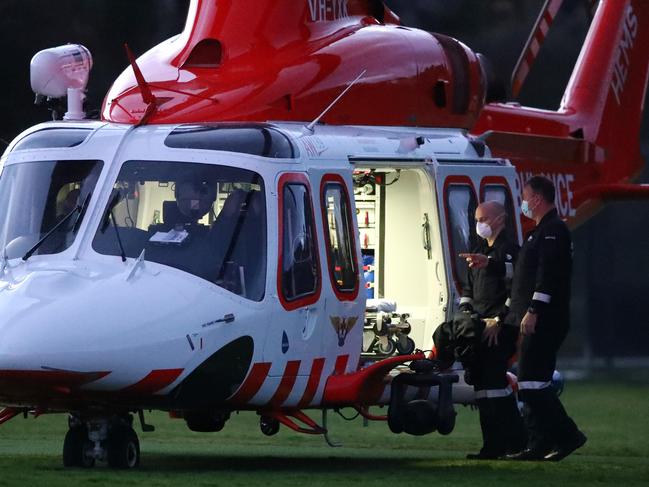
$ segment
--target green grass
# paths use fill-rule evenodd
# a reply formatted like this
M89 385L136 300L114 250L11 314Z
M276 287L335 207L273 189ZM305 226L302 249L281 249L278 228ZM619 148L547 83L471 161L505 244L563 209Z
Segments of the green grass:
M456 429L448 438L435 434L422 437L391 434L385 423L371 423L365 428L361 419L348 423L330 413L330 429L335 440L345 444L342 448L329 448L321 437L299 435L284 428L275 437L267 438L259 432L257 415L250 413L235 415L222 432L210 434L192 433L185 428L183 421L170 419L161 413L149 414L147 420L156 426L155 433L139 433L142 450L142 466L136 471L113 471L101 466L90 470L63 469L61 462L62 441L67 427L65 416L56 415L24 420L17 418L0 427L0 485L47 486L86 484L91 485L127 485L256 486L297 485L311 487L323 485L385 486L410 485L474 485L581 486L615 485L619 487L649 486L649 385L606 381L569 383L562 399L567 409L589 438L587 445L561 463L533 463L465 461L465 454L479 449L480 438L476 412L460 407Z

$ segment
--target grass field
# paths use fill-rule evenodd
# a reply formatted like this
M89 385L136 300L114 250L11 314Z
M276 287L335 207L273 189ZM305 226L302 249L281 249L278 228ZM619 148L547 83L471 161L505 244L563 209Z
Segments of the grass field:
M587 445L561 463L482 461L465 461L465 454L479 449L480 438L476 412L460 406L456 430L448 438L435 434L422 437L391 434L385 423L372 423L366 428L360 419L348 423L330 413L330 429L335 440L345 444L340 448L329 448L322 438L296 434L283 428L277 436L269 438L260 434L256 414L246 413L234 416L222 432L211 434L192 433L185 428L183 421L170 419L162 413L148 414L148 421L157 427L154 433L139 433L142 451L142 465L137 471L113 471L101 466L88 470L63 469L61 462L62 441L67 427L66 416L56 415L24 420L17 418L0 427L0 485L44 486L71 485L126 485L257 486L296 485L312 487L323 485L385 486L406 485L465 485L582 486L586 485L649 486L649 383L619 383L609 380L568 383L562 399L568 411L589 437Z

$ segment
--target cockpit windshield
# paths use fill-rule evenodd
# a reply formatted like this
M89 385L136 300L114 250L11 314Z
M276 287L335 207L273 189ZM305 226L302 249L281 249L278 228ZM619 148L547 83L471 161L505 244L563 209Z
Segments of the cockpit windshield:
M94 189L102 169L103 162L94 160L74 160L70 161L44 161L13 164L4 167L0 181L0 251L6 252L6 256L11 259L25 256L38 242L51 232L49 236L33 251L33 255L55 254L64 251L72 244L80 226L90 195ZM76 215L71 215L75 207L79 209Z
M144 251L144 259L177 268L207 280L234 293L259 302L264 296L266 274L266 216L263 180L259 174L244 169L206 164L179 162L156 162L130 161L123 164L94 240L93 247L98 253L136 258Z

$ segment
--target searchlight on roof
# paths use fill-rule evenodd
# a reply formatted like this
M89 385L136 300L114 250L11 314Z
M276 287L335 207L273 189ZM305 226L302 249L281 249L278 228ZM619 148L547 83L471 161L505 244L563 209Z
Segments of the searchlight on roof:
M32 59L30 65L30 78L32 90L39 97L46 97L50 99L56 99L67 97L68 103L68 110L64 116L64 120L81 120L85 118L85 113L83 109L83 103L85 99L85 92L93 62L90 51L85 47L79 44L68 44L39 51Z

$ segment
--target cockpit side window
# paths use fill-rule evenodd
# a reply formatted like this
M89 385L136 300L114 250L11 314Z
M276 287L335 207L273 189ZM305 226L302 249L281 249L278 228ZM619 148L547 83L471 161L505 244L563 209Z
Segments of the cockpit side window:
M70 160L68 161L47 161L27 162L8 165L4 167L0 182L0 251L4 250L9 258L23 257L36 245L31 255L57 254L70 247L76 236L102 169L103 162L94 160Z
M321 281L316 232L310 189L307 179L298 174L287 174L280 182L281 205L280 212L280 274L279 279L281 291L281 300L285 308L292 309L303 306L317 300L319 294Z
M113 193L93 242L93 249L103 254L136 258L144 251L145 260L173 267L197 276L231 292L254 301L261 301L265 294L266 272L266 204L263 181L260 175L252 171L224 166L178 162L129 161L124 164L114 185Z

